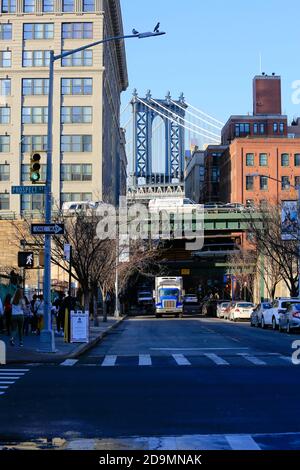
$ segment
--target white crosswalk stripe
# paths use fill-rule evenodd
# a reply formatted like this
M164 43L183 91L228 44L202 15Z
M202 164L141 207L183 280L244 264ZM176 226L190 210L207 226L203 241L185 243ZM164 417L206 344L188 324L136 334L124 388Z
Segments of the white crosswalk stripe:
M239 356L243 357L248 361L256 365L267 365L267 363L256 357L247 353L238 353Z
M172 354L173 357L176 362L179 366L190 366L191 364L189 360L182 354Z
M3 396L9 390L10 386L14 384L25 376L25 374L31 369L12 369L0 368L0 395Z
M106 367L111 367L116 365L117 355L106 355L101 365L101 366Z
M78 359L68 359L66 360L59 365L63 366L74 366L78 361Z
M213 353L205 353L205 356L212 360L215 364L220 365L230 365L226 360L217 355Z
M259 446L250 435L226 435L225 437L229 444L232 450L262 450Z
M151 366L152 364L152 360L150 355L146 354L140 354L139 357L139 366Z

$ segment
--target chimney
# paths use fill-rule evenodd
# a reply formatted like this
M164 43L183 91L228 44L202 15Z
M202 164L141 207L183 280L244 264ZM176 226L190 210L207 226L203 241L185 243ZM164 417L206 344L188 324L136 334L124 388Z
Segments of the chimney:
M270 114L275 115L282 115L281 98L281 77L275 75L269 76L264 74L260 76L255 76L253 80L253 115L266 115Z

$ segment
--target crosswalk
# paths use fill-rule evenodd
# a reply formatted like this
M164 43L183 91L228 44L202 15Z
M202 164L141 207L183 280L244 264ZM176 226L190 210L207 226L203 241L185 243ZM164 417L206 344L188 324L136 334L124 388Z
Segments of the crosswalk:
M11 386L12 386L24 376L29 370L24 368L20 369L16 369L16 368L11 369L4 367L0 367L0 396L1 396L5 395Z
M195 367L241 367L245 366L254 367L279 366L293 366L291 357L275 353L265 353L237 352L233 354L222 355L211 352L203 352L202 354L196 355L179 354L173 353L161 355L142 354L134 355L124 355L110 354L99 356L87 356L77 359L68 359L59 364L64 367L81 366L97 366L106 368L119 367L136 367L140 368L147 367Z

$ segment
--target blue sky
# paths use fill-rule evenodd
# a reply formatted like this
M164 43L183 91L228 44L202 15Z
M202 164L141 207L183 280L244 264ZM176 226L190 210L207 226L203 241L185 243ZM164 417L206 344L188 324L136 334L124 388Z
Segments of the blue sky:
M166 31L168 35L157 38L141 40L128 40L126 46L130 86L123 96L123 104L130 100L133 88L137 88L140 96L144 96L147 89L151 89L153 98L162 98L169 89L173 97L177 98L182 90L185 94L187 101L204 111L224 121L232 114L243 114L252 111L252 77L259 72L259 52L262 54L262 70L270 75L273 71L282 76L283 112L288 114L290 119L300 114L300 105L292 104L292 82L300 79L300 56L299 52L300 36L299 30L300 7L299 0L252 0L248 3L237 0L121 0L125 33L130 32L133 27L140 31L146 31L153 28L157 22L161 21L161 29Z

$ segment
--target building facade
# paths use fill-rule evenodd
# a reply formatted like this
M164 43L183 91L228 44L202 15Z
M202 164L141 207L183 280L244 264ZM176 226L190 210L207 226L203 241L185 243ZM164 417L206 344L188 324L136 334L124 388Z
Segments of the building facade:
M186 197L191 199L197 203L199 203L202 197L204 181L204 174L205 170L204 165L204 151L195 150L190 157L187 162L185 172L185 193Z
M0 85L1 89L0 118L0 211L13 211L17 213L43 209L43 195L27 196L10 195L11 185L29 184L31 151L47 151L47 110L49 50L54 49L55 55L110 36L118 36L123 34L120 0L1 0L0 29ZM117 203L120 186L120 161L123 145L120 127L120 95L128 86L124 41L98 46L75 54L55 63L53 112L53 192L54 204L58 206L66 201L81 200L104 200ZM42 180L45 174L46 159L42 163Z

